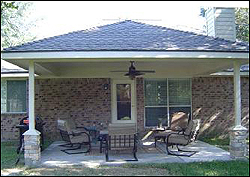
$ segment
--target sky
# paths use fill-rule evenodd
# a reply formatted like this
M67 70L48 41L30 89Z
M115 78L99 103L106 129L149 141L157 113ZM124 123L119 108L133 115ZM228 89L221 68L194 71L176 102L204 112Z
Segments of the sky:
M204 29L205 19L199 16L201 7L245 7L249 8L249 1L32 1L34 5L31 12L30 19L43 19L37 21L37 24L32 33L36 35L37 39L41 39L58 35L65 34L69 32L87 29L93 27L114 23L120 20L133 20L145 23L167 27L198 32L202 32ZM1 60L1 67L10 67L7 63Z
M35 31L39 39L41 38L63 34L74 31L87 29L93 27L118 22L116 21L128 19L132 20L139 19L139 21L146 23L168 27L181 28L187 27L185 28L192 30L202 30L205 22L203 17L199 16L200 12L200 7L219 6L235 7L238 6L245 6L249 7L248 1L171 1L98 1L34 1L34 11L36 16L44 19L39 22L38 28Z

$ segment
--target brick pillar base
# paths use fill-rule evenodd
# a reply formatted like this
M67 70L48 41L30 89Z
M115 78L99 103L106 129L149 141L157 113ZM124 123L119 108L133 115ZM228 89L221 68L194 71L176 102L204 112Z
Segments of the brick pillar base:
M244 127L240 126L236 126L230 130L230 156L234 159L244 159L246 155L246 142L247 134L248 130Z
M39 165L40 163L41 157L40 140L40 135L24 135L24 150L25 148L24 155L25 165L31 167L35 167Z

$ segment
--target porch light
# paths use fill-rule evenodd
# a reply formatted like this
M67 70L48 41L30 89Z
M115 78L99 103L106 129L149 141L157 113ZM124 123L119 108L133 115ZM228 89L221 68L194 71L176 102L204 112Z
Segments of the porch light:
M105 89L103 90L108 90L108 86L110 86L108 84L104 84L103 88Z

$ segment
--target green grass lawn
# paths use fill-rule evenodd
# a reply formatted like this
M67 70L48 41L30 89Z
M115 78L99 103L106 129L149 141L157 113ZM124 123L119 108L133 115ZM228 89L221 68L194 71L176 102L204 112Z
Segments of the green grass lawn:
M207 143L215 146L225 150L228 151L229 151L229 149L230 139L228 138L212 137L202 137L204 138L200 138L200 140Z
M1 169L9 168L13 168L16 160L18 156L16 152L16 150L18 146L19 142L18 141L15 141L11 142L1 142Z
M131 168L151 168L166 169L169 173L170 175L187 176L249 176L249 161L240 161L236 160L238 161L221 162L223 161L205 162L186 163L184 164L177 163L157 164L149 164L139 165L135 164L131 165L129 164L125 165L126 167Z
M1 142L1 175L22 176L35 175L42 176L111 176L136 176L140 175L155 176L216 176L249 176L249 161L234 161L220 162L216 161L212 162L192 163L172 163L150 164L127 164L120 166L103 166L92 168L85 167L79 166L63 168L46 168L42 167L38 168L28 168L24 166L23 160L16 166L14 165L16 161L17 157L16 150L18 146L17 140L12 142ZM45 148L52 142L45 142Z
M15 163L19 155L17 153L17 148L19 145L19 141L10 141L6 142L1 142L1 169L12 168L19 167L23 167L24 165L23 158L23 154L24 153L20 154L20 160L16 167L15 164ZM53 142L51 141L45 141L43 147L46 148Z

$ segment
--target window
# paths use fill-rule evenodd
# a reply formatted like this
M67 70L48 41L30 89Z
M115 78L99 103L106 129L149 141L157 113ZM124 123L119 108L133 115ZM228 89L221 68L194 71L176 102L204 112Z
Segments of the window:
M131 88L130 84L118 84L116 85L117 97L117 119L120 120L131 120Z
M144 85L145 89L145 126L157 126L158 122L162 121L163 125L167 127L169 120L173 113L181 111L185 112L191 116L191 79L153 79L155 80L150 79L145 79Z
M10 112L26 112L26 81L24 80L2 80L1 83L1 113Z

